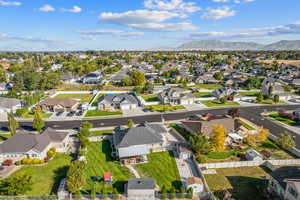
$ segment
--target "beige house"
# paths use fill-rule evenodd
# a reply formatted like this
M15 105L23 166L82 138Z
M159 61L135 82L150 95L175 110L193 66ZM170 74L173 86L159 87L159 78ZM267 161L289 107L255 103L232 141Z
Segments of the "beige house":
M44 112L55 112L68 111L66 112L72 111L77 109L79 105L79 101L78 101L71 99L65 99L53 98L49 98L40 102L39 104Z

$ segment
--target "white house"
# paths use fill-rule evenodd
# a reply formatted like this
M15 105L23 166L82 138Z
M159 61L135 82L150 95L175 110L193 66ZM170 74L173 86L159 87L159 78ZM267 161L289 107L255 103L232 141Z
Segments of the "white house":
M185 91L179 88L170 88L166 89L157 95L162 104L181 105L185 105L194 104L196 100L193 94L188 91Z

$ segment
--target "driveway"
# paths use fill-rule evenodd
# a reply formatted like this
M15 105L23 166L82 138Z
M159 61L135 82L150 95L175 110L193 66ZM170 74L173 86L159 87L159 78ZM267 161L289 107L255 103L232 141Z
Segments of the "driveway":
M123 116L131 116L144 115L148 113L143 111L144 108L140 107L133 109L128 109L122 110L123 112Z

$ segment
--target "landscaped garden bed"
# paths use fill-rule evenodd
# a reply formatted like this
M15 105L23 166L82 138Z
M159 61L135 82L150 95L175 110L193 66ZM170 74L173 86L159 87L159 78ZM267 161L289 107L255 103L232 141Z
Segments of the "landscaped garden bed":
M152 112L164 112L169 111L184 110L185 108L185 107L180 105L176 106L166 105L152 105L150 106L146 106L144 107L148 109Z

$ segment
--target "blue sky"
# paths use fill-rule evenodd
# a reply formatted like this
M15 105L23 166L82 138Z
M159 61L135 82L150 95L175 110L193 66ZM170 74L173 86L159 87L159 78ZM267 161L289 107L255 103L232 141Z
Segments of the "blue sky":
M233 41L249 41L263 43L269 43L281 40L293 40L300 39L300 0L109 0L0 0L0 50L81 50L94 49L98 50L133 49L144 49L165 46L177 46L185 42L196 40L210 40L215 39Z

